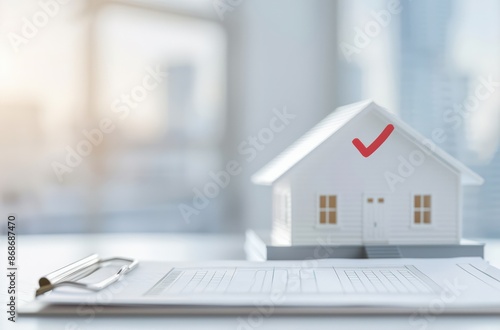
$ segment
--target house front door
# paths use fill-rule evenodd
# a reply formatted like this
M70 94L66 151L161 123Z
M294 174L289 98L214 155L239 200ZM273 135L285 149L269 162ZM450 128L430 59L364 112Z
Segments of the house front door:
M388 209L387 208L387 197L379 194L365 194L363 204L363 237L364 243L374 244L375 243L387 243L386 228L386 217Z

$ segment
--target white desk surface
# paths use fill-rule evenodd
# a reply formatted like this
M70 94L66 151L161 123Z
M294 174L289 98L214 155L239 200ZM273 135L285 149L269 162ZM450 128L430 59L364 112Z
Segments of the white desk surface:
M175 261L229 259L244 259L243 245L244 235L194 234L106 234L102 235L68 235L18 236L18 286L21 291L19 299L31 299L39 277L55 269L85 256L96 253L104 257L117 256L133 257L142 260L158 260ZM0 329L46 330L111 329L231 329L237 330L262 329L368 329L372 330L379 329L483 329L500 329L500 315L478 316L430 316L426 323L412 324L409 317L404 315L395 316L264 316L260 312L249 319L249 315L235 316L209 316L101 317L91 318L87 315L80 317L20 317L15 324L6 321L5 309L3 307L0 322ZM487 240L485 259L500 269L500 240ZM6 296L4 279L1 280L2 306ZM5 240L2 240L0 255L6 256ZM1 266L5 270L5 257L2 258Z

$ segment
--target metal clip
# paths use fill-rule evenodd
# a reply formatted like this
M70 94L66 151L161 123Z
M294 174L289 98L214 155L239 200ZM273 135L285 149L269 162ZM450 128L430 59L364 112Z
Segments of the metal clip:
M97 254L95 254L68 265L49 274L39 279L39 288L36 292L36 296L43 294L56 288L65 286L74 287L87 290L95 291L99 291L114 283L127 273L134 269L138 265L138 261L134 259L122 258L118 257L106 259L100 259ZM77 282L76 281L86 277L102 267L113 263L117 261L127 262L128 264L122 266L117 272L106 279L96 283L88 284Z

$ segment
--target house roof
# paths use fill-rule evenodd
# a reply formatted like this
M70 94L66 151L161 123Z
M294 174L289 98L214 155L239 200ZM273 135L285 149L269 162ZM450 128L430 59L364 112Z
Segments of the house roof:
M431 150L422 143L427 139L399 118L370 100L366 100L338 108L325 118L299 139L259 171L252 176L252 180L255 184L270 185L278 179L339 130L353 118L367 111L375 111L399 128L398 131L427 151L438 160L443 162L460 173L462 185L479 185L483 183L484 179L474 172L462 163L437 146L433 145Z

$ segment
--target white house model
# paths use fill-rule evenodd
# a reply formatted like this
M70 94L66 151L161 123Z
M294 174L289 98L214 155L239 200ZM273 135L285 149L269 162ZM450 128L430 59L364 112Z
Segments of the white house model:
M273 198L273 224L272 237L274 243L297 245L317 245L323 242L336 245L408 244L458 244L461 238L462 198L462 185L481 185L484 179L442 150L431 140L424 137L397 117L371 101L365 101L338 108L270 163L252 177L253 183L272 186ZM435 128L432 139L442 143L446 138L444 131Z

